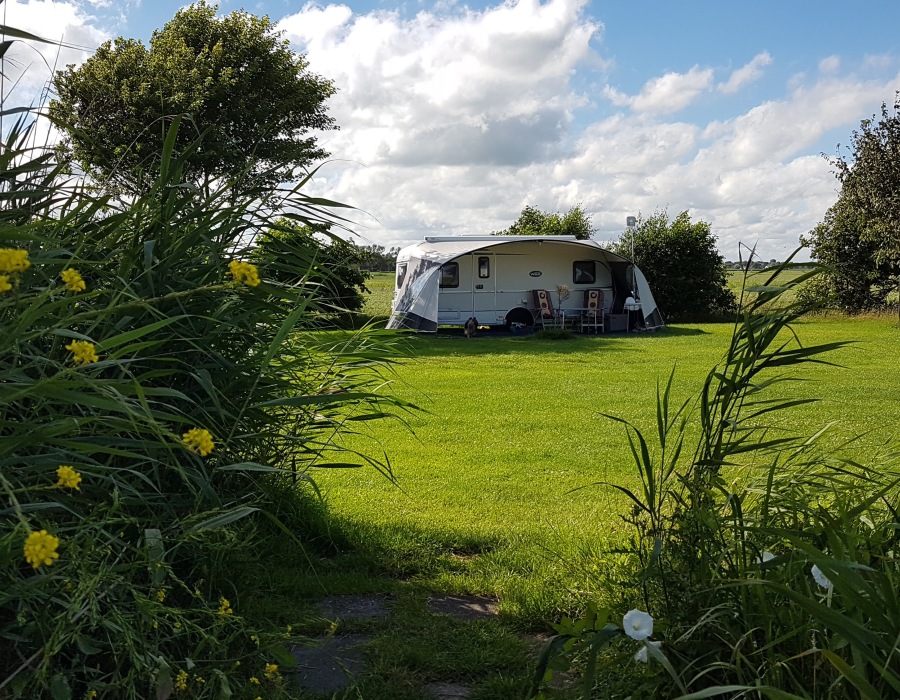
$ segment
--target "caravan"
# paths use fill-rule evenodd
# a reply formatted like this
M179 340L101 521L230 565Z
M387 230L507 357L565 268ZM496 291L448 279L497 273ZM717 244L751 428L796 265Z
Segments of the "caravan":
M590 290L599 290L604 316L614 320L624 319L620 325L613 323L611 329L631 327L656 328L664 325L644 275L625 258L601 247L595 242L567 236L449 236L424 238L424 242L401 249L397 257L395 291L388 328L436 331L439 325L462 326L473 316L482 326L531 326L542 314L538 292L545 291L558 302L552 310L561 317L575 316L584 311L586 295ZM564 285L570 291L567 299L555 292Z

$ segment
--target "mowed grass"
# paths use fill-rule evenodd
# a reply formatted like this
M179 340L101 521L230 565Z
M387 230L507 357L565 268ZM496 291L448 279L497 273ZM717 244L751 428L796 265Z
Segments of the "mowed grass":
M600 415L606 413L629 419L651 436L655 429L656 387L676 368L673 400L679 403L698 391L707 372L721 358L732 332L729 324L672 326L664 332L552 340L496 334L466 340L459 332L406 338L406 358L397 369L391 390L427 411L373 426L369 435L352 439L347 446L370 453L385 451L399 485L394 485L372 469L315 472L330 512L353 545L379 564L379 574L441 590L497 595L503 612L529 626L578 608L588 598L607 595L611 579L628 574L614 570L609 553L629 531L622 520L629 504L606 484L639 485L622 426ZM846 368L812 365L793 373L805 382L778 386L776 395L819 396L822 401L781 414L772 429L811 434L832 421L837 422L822 444L832 448L861 433L866 435L849 449L863 463L894 436L900 415L900 393L894 371L900 344L900 331L892 319L816 318L796 324L800 340L807 345L843 340L856 342L829 357ZM346 587L366 587L365 581L350 579Z

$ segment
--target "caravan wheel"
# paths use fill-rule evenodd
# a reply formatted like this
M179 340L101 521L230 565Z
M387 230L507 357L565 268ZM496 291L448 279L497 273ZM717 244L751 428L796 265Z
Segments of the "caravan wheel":
M530 327L534 325L534 318L529 310L522 308L514 308L506 314L506 321L505 326L507 330L510 330L514 324L519 324L523 326Z

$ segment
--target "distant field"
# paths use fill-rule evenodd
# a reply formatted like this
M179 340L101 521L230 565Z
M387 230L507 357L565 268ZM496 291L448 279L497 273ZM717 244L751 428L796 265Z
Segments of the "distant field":
M393 486L371 469L317 474L330 506L360 544L403 571L452 589L500 595L505 610L525 618L546 619L589 594L598 579L596 552L621 536L626 505L610 488L591 485L600 481L633 486L637 481L622 428L599 414L609 413L627 418L649 431L655 423L655 387L676 367L675 398L681 401L696 391L709 368L720 359L732 330L729 324L671 326L666 332L578 338L562 342L491 334L468 340L458 333L406 337L407 357L394 376L393 391L428 411L407 417L411 431L397 421L378 424L370 436L351 439L348 445L369 452L385 450L401 486ZM835 447L851 436L869 433L852 448L858 460L865 461L896 433L900 418L897 383L893 380L900 330L892 319L816 318L799 323L796 329L804 345L850 339L857 344L834 353L830 359L846 368L816 365L795 373L808 382L784 384L778 392L822 397L822 402L795 409L779 418L776 430L789 429L808 436L831 421L838 422L823 444Z
M375 272L372 276L366 283L367 288L372 292L368 295L364 309L365 313L374 317L389 317L391 310L391 302L393 297L395 273Z

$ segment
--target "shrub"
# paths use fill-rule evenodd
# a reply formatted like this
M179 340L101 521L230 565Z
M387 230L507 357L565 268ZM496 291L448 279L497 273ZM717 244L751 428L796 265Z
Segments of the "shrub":
M125 203L93 194L78 183L64 180L49 154L28 148L29 130L20 123L6 138L0 159L0 276L0 495L0 694L4 697L190 697L279 695L281 685L276 666L291 663L283 633L267 633L242 616L240 593L215 571L214 562L235 546L254 548L254 540L236 540L235 526L269 514L267 481L293 469L308 484L310 468L378 461L336 451L334 439L357 422L379 418L399 403L379 394L387 349L366 330L331 340L313 332L311 296L303 286L275 283L249 262L252 239L283 208L315 225L326 215L298 189L259 191L236 197L226 185L209 195L183 183L186 153L174 153L177 118L166 140L160 178L148 192ZM289 524L279 525L284 537L295 537Z

